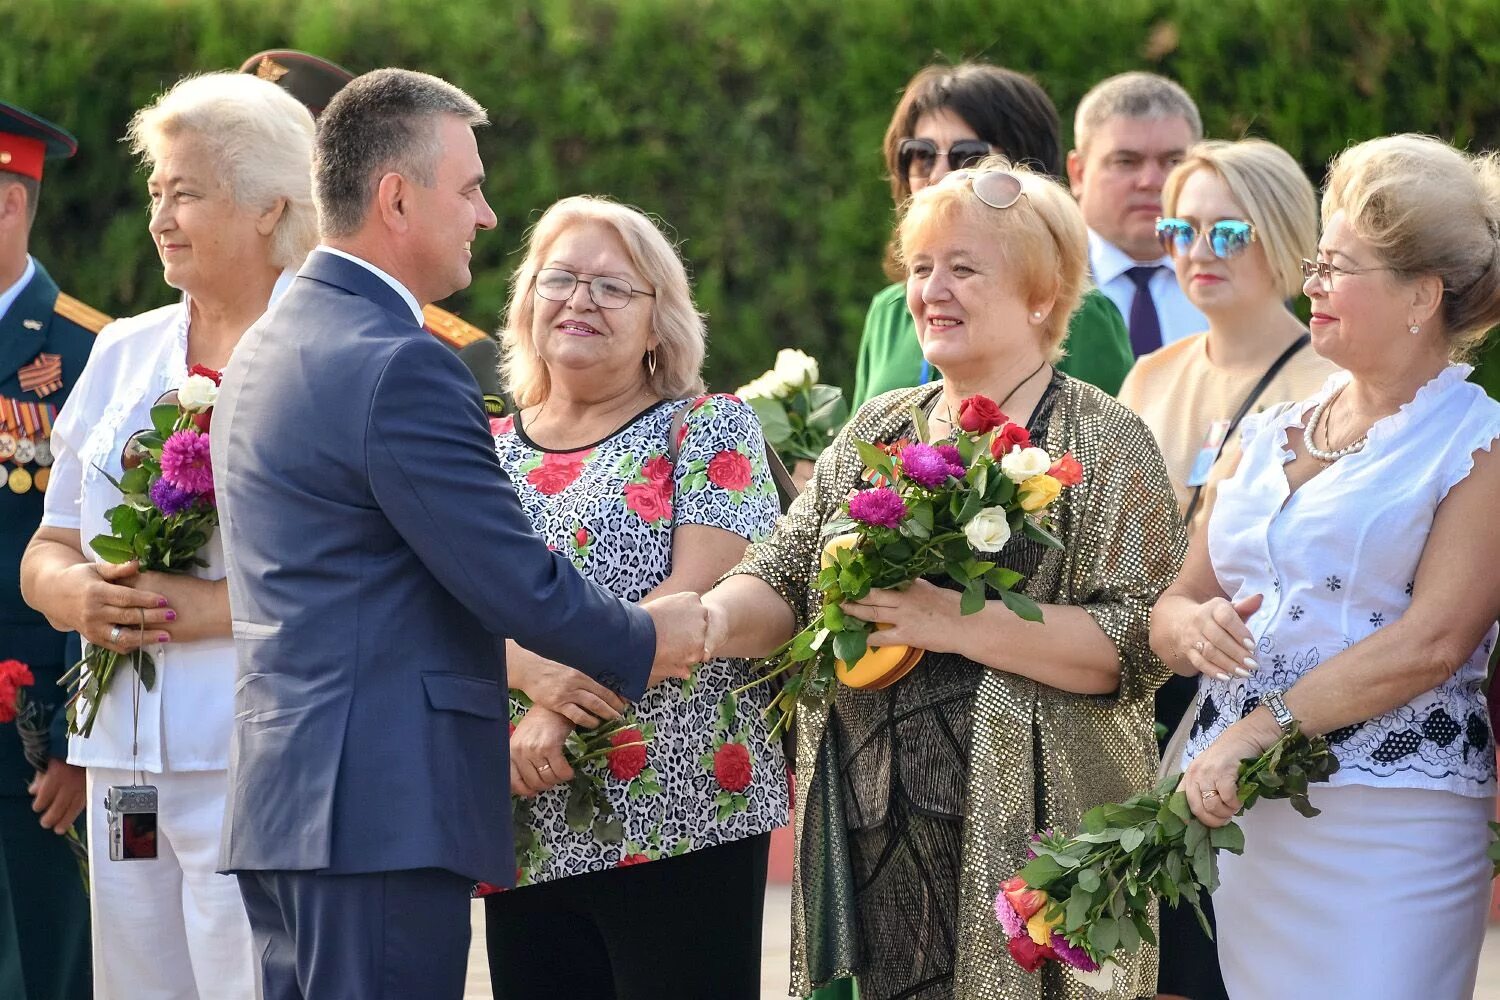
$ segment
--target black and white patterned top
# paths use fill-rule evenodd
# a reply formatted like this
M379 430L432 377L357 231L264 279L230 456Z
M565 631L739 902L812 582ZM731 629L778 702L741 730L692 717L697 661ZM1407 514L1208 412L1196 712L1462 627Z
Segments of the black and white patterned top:
M656 859L764 833L786 823L789 806L786 767L778 745L769 743L763 716L771 692L763 685L732 701L729 693L755 676L747 661L719 659L701 665L689 681L670 680L651 689L627 712L627 725L641 734L646 746L622 748L584 766L603 807L593 810L569 809L570 787L561 785L529 801L517 800L517 885L524 885ZM766 461L762 433L753 409L733 396L717 395L656 404L603 442L563 453L538 447L510 417L497 423L497 451L530 521L549 546L569 558L582 574L624 600L639 601L669 576L675 525L712 525L754 541L768 534L780 510ZM668 447L675 413L685 408L675 447ZM525 713L521 702L511 699L512 723Z
M1271 408L1244 421L1242 462L1233 478L1222 484L1208 530L1209 554L1221 587L1235 602L1262 593L1264 605L1247 623L1256 643L1257 669L1250 678L1222 682L1201 676L1199 709L1186 754L1190 760L1233 723L1255 708L1266 690L1290 688L1304 674L1398 620L1411 606L1416 573L1439 503L1471 471L1475 452L1489 449L1500 433L1500 406L1466 379L1470 366L1454 364L1423 386L1411 401L1370 428L1365 449L1341 459L1290 494L1282 466L1295 457L1287 446L1287 428L1302 425L1309 409L1348 380L1348 373L1336 373L1313 400ZM1493 625L1466 663L1445 682L1386 714L1328 734L1341 766L1331 783L1426 788L1482 797L1495 794L1496 760L1484 693L1487 662L1498 632Z

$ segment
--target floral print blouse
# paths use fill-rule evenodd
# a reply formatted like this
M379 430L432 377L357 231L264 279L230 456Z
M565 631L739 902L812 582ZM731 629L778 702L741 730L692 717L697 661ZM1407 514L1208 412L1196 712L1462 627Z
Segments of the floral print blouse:
M787 822L789 803L785 764L778 745L770 743L763 717L770 693L764 685L735 698L730 693L756 676L748 661L720 659L701 664L690 680L670 680L652 688L626 712L625 729L610 741L619 746L582 766L583 780L556 787L530 800L516 799L517 886L658 859L767 832ZM536 531L584 575L622 599L637 602L661 583L671 571L673 527L709 524L756 542L768 534L780 509L766 461L762 433L753 409L732 395L715 395L655 404L603 442L566 453L537 447L512 417L496 422L497 452ZM512 691L511 722L520 722L526 704ZM678 411L686 411L676 426L676 444L668 443Z

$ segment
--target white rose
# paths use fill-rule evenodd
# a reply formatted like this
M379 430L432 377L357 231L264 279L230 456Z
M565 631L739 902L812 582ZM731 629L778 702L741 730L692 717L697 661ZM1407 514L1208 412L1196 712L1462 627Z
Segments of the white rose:
M212 379L202 375L189 375L178 391L178 404L184 411L195 413L205 411L215 405L219 389Z
M778 353L773 371L776 378L787 386L789 390L796 390L807 384L817 383L819 375L819 368L816 360L802 351L795 349L782 349Z
M1005 510L1000 506L983 509L965 525L964 532L969 544L977 551L991 553L999 551L1005 544L1011 535Z
M1030 447L1022 449L1016 449L1002 458L1001 467L1005 475L1018 484L1035 476L1044 474L1051 468L1052 460L1046 451L1040 448Z
M735 395L746 401L759 398L769 398L764 374L735 390Z

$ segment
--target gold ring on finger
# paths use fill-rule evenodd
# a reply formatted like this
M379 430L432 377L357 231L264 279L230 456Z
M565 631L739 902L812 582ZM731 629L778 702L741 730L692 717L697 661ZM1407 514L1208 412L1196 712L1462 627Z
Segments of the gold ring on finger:
M1204 801L1206 801L1219 795L1218 790L1211 789L1201 792L1201 796Z
M1200 639L1194 643L1193 648L1195 651L1201 654L1205 648L1205 642Z

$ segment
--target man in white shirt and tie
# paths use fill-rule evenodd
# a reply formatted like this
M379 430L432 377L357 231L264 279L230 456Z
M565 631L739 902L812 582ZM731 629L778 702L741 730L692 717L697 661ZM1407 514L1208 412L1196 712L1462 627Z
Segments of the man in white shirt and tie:
M1155 235L1155 224L1162 211L1161 192L1168 173L1183 160L1188 148L1202 138L1202 121L1195 103L1181 86L1163 77L1145 72L1129 72L1106 79L1086 93L1075 113L1075 149L1068 154L1067 166L1071 188L1089 227L1090 262L1093 280L1125 317L1137 358L1183 337L1206 330L1207 322L1178 286L1170 257L1165 255Z

